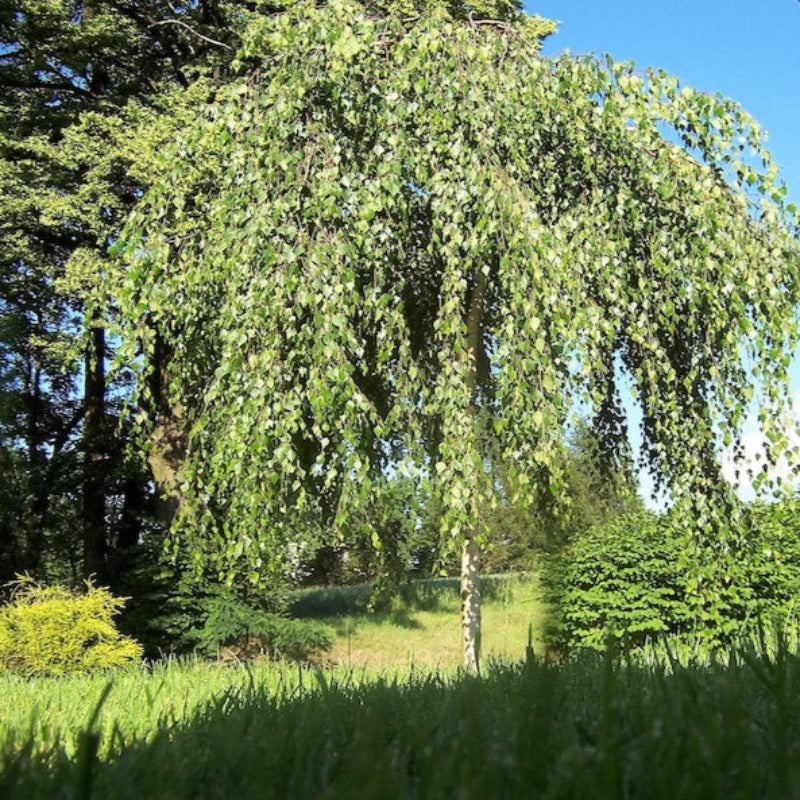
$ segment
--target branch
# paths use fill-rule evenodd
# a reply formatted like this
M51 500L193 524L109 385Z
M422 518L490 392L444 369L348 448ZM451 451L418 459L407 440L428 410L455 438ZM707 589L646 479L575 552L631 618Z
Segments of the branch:
M52 442L53 456L54 457L60 454L74 430L83 419L86 409L84 403L81 403L75 410L71 418L66 422L64 426Z
M213 45L221 47L228 50L233 50L233 48L227 44L210 38L202 34L194 29L186 23L180 20L171 19L153 22L147 26L151 28L158 26L171 24L180 26L199 38Z
M109 4L119 13L136 24L138 28L144 31L156 24L151 17L144 14L138 9L118 0L108 0ZM169 40L152 39L152 44L163 49L174 69L176 78L183 88L188 88L190 83L182 71L182 57Z
M64 91L73 92L82 96L89 98L93 97L92 92L73 83L49 81L45 80L41 81L33 81L6 75L0 75L0 87L11 89L17 89L29 91Z
M64 426L52 442L53 451L45 470L43 483L45 488L49 489L55 481L62 463L63 449L67 443L70 437L84 417L85 413L85 406L82 402L75 410L72 417L66 422Z

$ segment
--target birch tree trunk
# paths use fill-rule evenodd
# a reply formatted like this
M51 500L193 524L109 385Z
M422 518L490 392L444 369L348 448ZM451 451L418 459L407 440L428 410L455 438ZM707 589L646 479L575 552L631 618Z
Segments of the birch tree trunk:
M481 611L481 598L479 578L480 564L480 549L475 539L474 533L470 533L462 548L460 583L461 609L464 666L467 671L478 675L480 671Z
M479 578L480 566L480 550L477 540L478 521L474 520L462 547L460 578L461 616L463 643L463 665L468 672L479 674L481 627L481 599ZM471 426L476 448L479 449L477 423L479 374L487 361L483 348L483 322L488 284L488 273L479 268L476 272L475 281L470 299L466 318L468 351L470 364L466 386L470 400ZM480 487L476 485L472 490L477 494Z

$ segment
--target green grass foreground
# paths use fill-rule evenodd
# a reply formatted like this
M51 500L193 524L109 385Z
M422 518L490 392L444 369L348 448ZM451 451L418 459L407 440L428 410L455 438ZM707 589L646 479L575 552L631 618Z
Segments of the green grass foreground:
M577 798L715 799L800 797L800 659L782 652L773 658L749 651L722 664L685 666L614 661L594 655L554 664L534 658L515 665L490 664L481 678L432 671L379 676L362 671L282 669L268 664L226 667L186 662L116 673L107 691L108 678L27 681L1 680L0 796L8 800L40 798Z

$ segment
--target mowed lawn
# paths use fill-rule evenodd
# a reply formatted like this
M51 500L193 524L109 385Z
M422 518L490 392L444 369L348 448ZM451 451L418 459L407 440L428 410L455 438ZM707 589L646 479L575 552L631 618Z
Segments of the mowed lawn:
M309 590L300 594L295 603L295 611L327 625L335 631L336 641L326 660L333 666L373 669L377 671L415 668L451 670L461 665L462 653L458 580L453 577L414 582L400 587L399 593L380 610L367 611L371 588L364 586ZM539 583L534 574L486 576L483 580L483 628L481 651L485 660L515 661L524 658L530 635L536 652L541 652L540 640L547 614Z

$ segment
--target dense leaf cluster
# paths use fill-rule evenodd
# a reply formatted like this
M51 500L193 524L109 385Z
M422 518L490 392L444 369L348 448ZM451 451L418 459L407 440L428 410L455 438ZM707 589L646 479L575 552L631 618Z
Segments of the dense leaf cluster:
M795 218L756 123L731 101L683 87L671 75L593 59L543 59L538 48L555 24L523 13L514 0L413 0L305 2L25 0L0 7L0 557L0 577L26 567L39 577L76 580L93 572L122 584L159 569L156 546L170 525L198 575L280 589L276 577L299 576L324 551L354 555L352 574L399 576L408 565L449 558L464 541L498 542L505 565L519 557L518 540L553 519L587 517L572 489L564 428L576 407L592 415L605 475L628 466L620 386L625 382L643 409L644 460L677 502L692 498L694 539L684 553L695 616L714 623L720 589L735 573L739 533L728 537L719 482L718 450L736 444L746 415L756 405L772 462L789 443L779 415L788 402L788 360L797 342L798 259ZM189 590L174 623L185 631L195 598ZM139 204L122 238L122 260L111 256L129 212ZM147 467L130 456L132 442L147 459ZM442 539L427 537L433 518ZM121 412L134 409L135 431ZM106 370L115 353L123 369Z
M125 233L127 273L118 291L128 358L140 360L142 386L169 344L167 379L159 388L180 411L188 439L180 477L184 539L228 580L243 572L254 579L285 567L289 542L298 547L328 526L373 525L368 509L396 474L426 485L443 506L443 529L453 543L472 537L497 488L486 463L503 463L511 498L563 492L563 427L576 402L588 404L610 460L626 440L618 383L625 378L642 407L645 460L676 501L694 497L698 530L711 532L720 507L698 501L719 487L718 447L736 442L756 386L773 460L787 444L776 418L788 400L788 361L797 337L798 256L792 216L756 123L730 100L693 91L663 73L589 59L544 60L521 20L456 19L440 8L408 18L339 0L321 7L303 4L254 22L243 36L244 78L228 83L169 153L170 166L135 214ZM710 586L701 563L695 583Z
M126 452L132 430L119 422L120 407L130 392L129 375L105 373L115 343L105 335L106 318L114 314L105 282L113 265L107 254L130 209L153 178L153 157L174 132L224 75L250 8L221 0L175 3L159 0L22 0L0 6L0 291L0 580L26 569L41 579L73 580L93 574L114 580L132 546L147 529L142 518L152 516L149 477Z
M679 566L681 549L684 543L667 524L648 512L624 516L587 531L550 562L545 572L549 600L554 606L554 619L549 635L554 644L570 647L579 646L604 649L609 640L620 640L626 644L639 644L662 633L677 633L691 626L691 615L686 603L686 579Z

